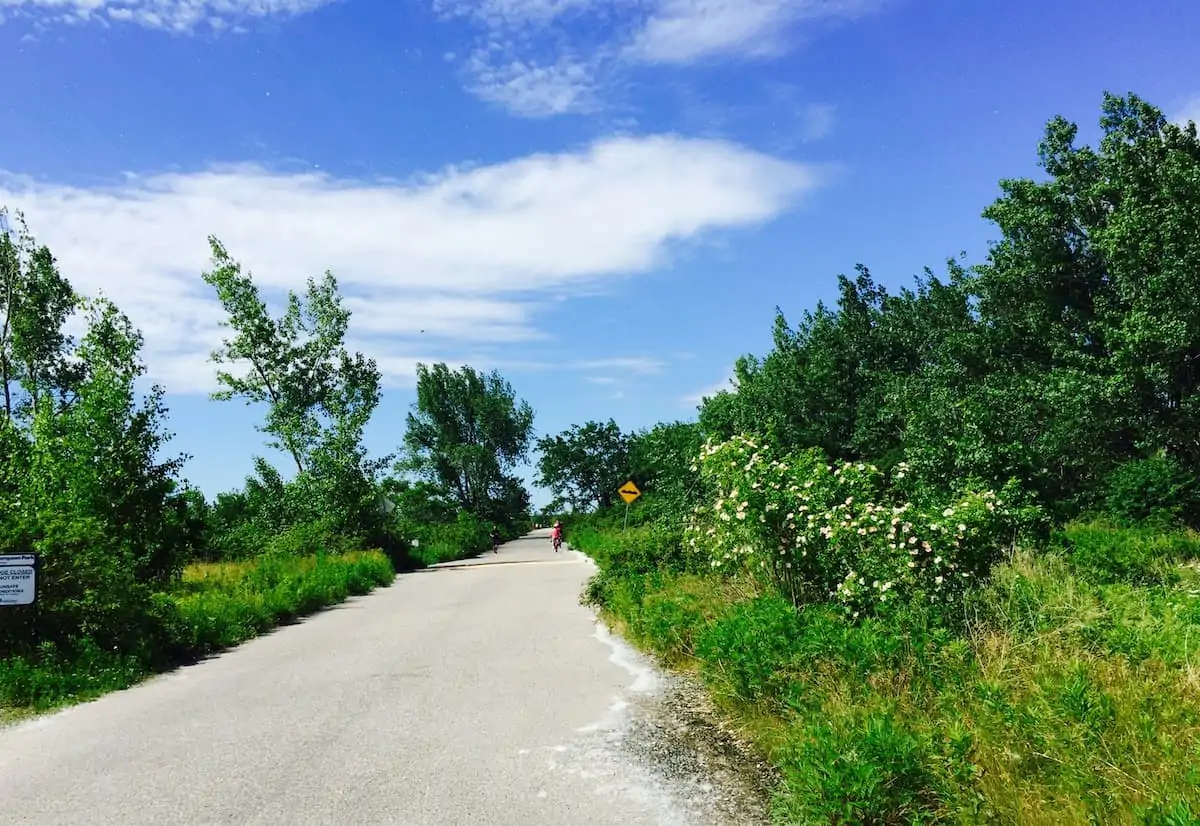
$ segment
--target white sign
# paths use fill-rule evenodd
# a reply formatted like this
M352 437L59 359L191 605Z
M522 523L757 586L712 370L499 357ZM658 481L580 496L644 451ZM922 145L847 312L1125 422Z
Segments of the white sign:
M33 604L36 596L36 556L32 554L13 554L9 555L0 555L0 606L19 606Z

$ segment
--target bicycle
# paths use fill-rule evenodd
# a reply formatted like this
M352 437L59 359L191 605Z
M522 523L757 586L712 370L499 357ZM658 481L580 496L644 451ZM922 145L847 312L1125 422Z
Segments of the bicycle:
M554 550L557 554L559 551L562 544L562 536L555 536L552 541Z

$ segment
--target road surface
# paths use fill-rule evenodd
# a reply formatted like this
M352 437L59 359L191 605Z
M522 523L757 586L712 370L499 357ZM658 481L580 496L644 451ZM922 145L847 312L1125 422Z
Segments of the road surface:
M696 814L694 793L670 785L620 753L621 723L632 695L647 690L656 678L624 645L608 637L577 599L593 565L574 550L554 554L546 531L541 531L481 557L400 576L395 584L264 636L214 658L77 707L0 730L0 822L7 824L415 824L594 825L729 822Z

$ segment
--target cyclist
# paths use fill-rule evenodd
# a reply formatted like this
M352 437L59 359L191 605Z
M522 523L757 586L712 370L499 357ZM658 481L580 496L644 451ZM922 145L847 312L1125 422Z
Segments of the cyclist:
M555 552L558 552L563 540L563 528L561 520L556 520L552 530L552 541Z
M498 554L498 549L501 539L500 533L497 527L493 526L491 530L490 537L492 542L493 552Z

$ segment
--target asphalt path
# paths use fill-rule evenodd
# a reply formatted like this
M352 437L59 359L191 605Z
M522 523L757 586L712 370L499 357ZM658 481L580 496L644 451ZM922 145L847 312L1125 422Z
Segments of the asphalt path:
M546 530L473 559L403 575L395 583L206 660L83 705L0 729L0 822L7 824L451 824L650 824L699 822L646 771L627 766L594 733L612 729L630 695L655 679L622 644L607 637L578 597L594 566L574 550L554 553Z

